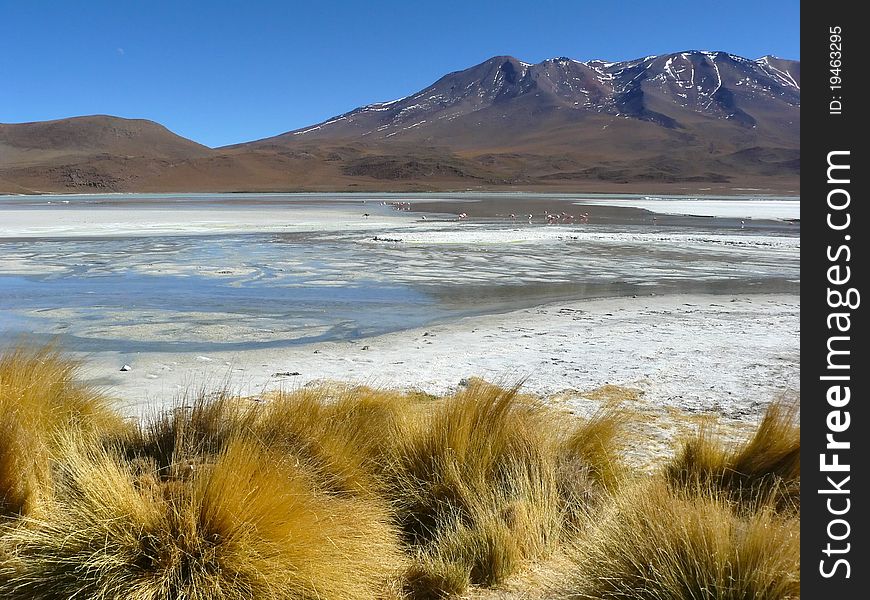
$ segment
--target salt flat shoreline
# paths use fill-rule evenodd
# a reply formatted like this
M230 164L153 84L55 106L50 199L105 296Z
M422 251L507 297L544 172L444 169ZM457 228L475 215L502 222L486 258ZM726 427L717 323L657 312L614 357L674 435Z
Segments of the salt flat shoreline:
M397 227L408 223L408 218L401 214L382 212L369 219L359 210L339 206L332 208L290 208L263 210L253 208L216 210L205 207L191 209L129 208L114 207L54 209L0 209L0 239L55 238L77 237L90 238L115 237L139 237L169 235L211 235L258 232L279 233L283 232L361 230Z
M654 213L662 216L658 224L693 225L716 222L719 227L742 227L740 219L750 219L750 226L796 229L785 221L799 219L799 200L782 198L758 199L713 197L660 199L619 197L591 194L587 196L451 194L374 196L289 194L270 198L218 194L204 197L129 197L108 195L64 196L47 196L44 204L14 202L0 203L0 239L87 237L134 237L160 235L207 235L250 232L275 232L365 230L406 226L430 214L450 218L466 211L472 219L506 218L511 212L521 216L534 212L537 225L546 213L589 211L595 223L633 224L648 223ZM407 199L405 209L413 212L396 211L382 203Z
M292 347L213 352L206 354L171 352L124 354L111 352L82 354L85 378L119 399L119 407L126 415L137 416L174 405L185 393L227 385L240 395L255 396L281 389L291 390L317 382L338 382L443 394L459 388L462 381L474 376L510 385L524 379L523 390L588 415L600 406L582 394L608 383L641 390L645 402L662 410L718 414L728 420L754 422L767 404L781 394L799 394L799 295L719 295L681 294L562 302L500 314L467 317L435 325L356 340L326 342ZM130 372L119 371L124 364L130 364Z

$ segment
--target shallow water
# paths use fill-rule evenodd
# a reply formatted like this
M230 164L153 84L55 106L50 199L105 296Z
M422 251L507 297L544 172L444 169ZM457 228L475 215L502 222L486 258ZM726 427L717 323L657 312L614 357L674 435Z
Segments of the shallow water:
M265 211L278 202L284 211L320 209L332 215L391 212L404 217L380 228L364 224L300 231L264 231L203 235L138 235L134 237L0 239L0 331L11 337L25 332L37 338L55 336L68 348L87 351L206 351L292 345L332 339L352 339L419 326L465 315L501 311L561 300L657 293L704 292L728 294L799 291L799 228L755 226L748 232L710 220L697 227L646 224L520 225L499 219L457 222L436 214L422 222L420 214L393 211L375 196L342 198L331 203L322 196L215 195L177 196L141 195L1 199L0 207L13 210L38 206L48 223L58 213L84 204L119 211L144 204L168 214L181 207L217 212L229 204L252 211Z

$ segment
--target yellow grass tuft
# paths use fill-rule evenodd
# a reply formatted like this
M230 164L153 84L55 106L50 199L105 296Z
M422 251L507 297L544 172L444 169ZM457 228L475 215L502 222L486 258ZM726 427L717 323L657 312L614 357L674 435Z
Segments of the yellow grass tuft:
M367 388L353 388L336 392L325 389L305 389L290 393L277 394L261 407L253 427L258 438L269 446L305 461L316 474L319 483L325 492L339 495L376 493L380 488L379 472L383 469L384 456L402 436L411 403L410 399L401 394L386 392L381 393Z
M403 565L398 539L385 508L364 499L331 497L319 493L304 466L293 465L249 439L234 436L210 462L196 463L183 479L165 481L153 471L151 478L133 470L120 456L104 449L84 449L70 443L66 460L61 463L55 500L45 516L8 532L7 540L15 549L14 560L1 571L0 596L11 600L29 598L127 598L141 600L184 598L191 600L281 598L366 599L384 597Z
M567 459L587 470L590 477L596 482L606 489L613 489L625 474L625 469L618 459L618 446L617 441L627 415L625 411L617 409L609 409L598 413L588 420L581 423L570 432L563 446L563 454Z
M561 430L552 419L554 414L518 395L516 389L505 389L478 382L425 414L399 443L387 469L387 491L406 541L417 558L408 581L416 597L438 597L462 592L468 584L491 585L501 582L522 564L550 553L561 536L565 507L557 477Z
M559 592L569 598L640 600L769 600L797 597L800 442L796 406L772 404L752 439L730 448L702 429L654 479L634 483L619 458L623 423L636 414L623 405L625 388L601 388L606 409L582 423L529 397L475 378L459 393L443 398L358 387L306 388L253 401L224 391L195 393L177 401L175 409L126 425L109 408L106 399L76 380L76 365L51 348L0 353L0 598L128 598L132 600L429 599L466 596L473 586L498 588L556 556L571 563Z
M799 506L800 474L800 430L797 404L787 405L775 402L769 406L755 434L745 443L729 449L710 434L709 430L703 428L696 438L686 443L679 454L665 468L666 477L671 484L682 489L714 490L741 504L744 509L752 510L758 502L773 502L781 510L796 510Z
M78 364L64 357L56 348L30 349L22 345L0 351L0 517L30 513L38 507L44 488L48 485L50 459L56 447L56 438L59 433L69 431L88 433L117 430L123 427L121 420L109 409L109 399L77 380Z
M224 451L229 440L251 432L256 405L250 401L235 396L224 388L212 393L202 390L194 394L187 394L175 400L174 407L169 410L156 410L150 415L114 435L103 436L103 444L106 448L117 449L132 464L153 467L157 476L163 479L176 479L184 474L195 463L210 459Z
M700 598L711 600L786 600L800 598L799 572L800 546L798 517L779 515L768 506L748 515L736 515L729 501L718 496L675 493L671 487L657 479L651 484L630 487L614 498L612 510L598 528L577 546L573 555L574 567L562 586L562 598L597 600L694 600Z
M35 488L41 483L36 464L28 458L27 450L23 447L26 437L22 432L17 418L8 414L0 416L0 431L0 518L24 514L28 512L39 491Z

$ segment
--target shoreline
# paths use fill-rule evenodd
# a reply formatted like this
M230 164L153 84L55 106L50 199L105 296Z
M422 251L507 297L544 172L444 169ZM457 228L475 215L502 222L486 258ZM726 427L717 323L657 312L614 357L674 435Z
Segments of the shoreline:
M560 302L502 313L459 318L454 321L357 340L322 342L278 349L212 352L207 354L176 352L121 353L101 352L74 355L84 362L83 377L124 401L119 408L129 416L141 416L153 408L168 408L187 392L224 386L241 395L257 397L272 391L322 383L360 384L440 395L456 390L470 376L508 385L524 380L523 391L587 416L602 405L583 394L609 384L638 390L644 402L655 409L693 414L717 414L731 422L752 422L777 395L799 393L799 339L800 297L792 294L738 295L679 294ZM119 371L127 363L132 371Z
M228 202L226 198L206 198L193 202L117 202L113 203L65 201L35 205L0 203L0 242L30 239L91 239L186 235L191 236L249 233L284 233L326 231L375 231L418 226L430 219L427 224L454 227L460 224L491 224L526 228L530 226L572 230L580 228L593 232L598 225L627 227L638 226L658 228L685 227L722 232L761 231L775 233L800 234L800 221L792 218L794 200L711 200L706 203L720 205L719 215L682 213L667 214L669 201L662 201L661 211L649 208L657 201L646 201L647 208L640 208L641 200L551 197L499 196L489 197L469 195L463 198L412 198L398 211L382 197L350 199L308 198L270 204L253 199L249 202ZM570 219L551 225L546 224L548 213L572 215ZM585 211L592 226L584 226L576 220ZM686 200L679 205L703 204ZM458 215L469 212L466 221Z
M256 197L285 196L321 196L328 195L358 197L369 195L374 196L406 196L422 198L437 195L460 196L507 196L522 195L548 197L580 195L587 197L614 197L637 198L645 197L654 192L574 191L533 191L518 189L514 186L503 190L497 189L490 190L454 189L435 191L369 190L263 191L169 191L149 192L145 191L103 192L67 192L37 191L33 193L0 193L0 200L5 198L50 197L128 197L143 196L166 197L209 197L224 195L239 197L247 196ZM714 190L710 188L699 188L694 191L686 189L673 193L662 192L657 195L675 199L724 199L753 197L773 199L800 199L800 193L761 188L729 188L733 193L718 192L714 194L706 194ZM750 197L746 192L753 192Z

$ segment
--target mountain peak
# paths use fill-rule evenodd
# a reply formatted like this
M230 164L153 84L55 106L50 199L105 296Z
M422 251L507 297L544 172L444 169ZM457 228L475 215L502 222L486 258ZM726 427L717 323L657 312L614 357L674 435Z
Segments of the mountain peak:
M179 137L154 122L98 115L39 123L0 125L0 183L14 190L93 190L296 189L486 189L517 185L539 189L614 191L629 183L645 193L658 189L730 191L736 186L796 190L800 157L800 63L770 56L752 60L722 51L687 50L615 62L598 59L582 61L559 55L533 64L508 55L494 56L469 68L449 73L423 89L399 99L367 105L313 125L264 140L213 150Z
M617 62L596 59L584 62L564 56L549 58L537 63L528 63L509 55L497 55L467 69L449 73L421 91L401 99L364 106L316 125L283 135L303 139L362 137L373 139L395 138L399 140L442 139L444 135L466 135L451 125L467 121L477 128L497 120L499 129L519 127L534 115L549 115L556 111L569 120L581 120L595 114L652 122L667 128L678 129L699 118L729 121L739 127L754 128L759 120L755 113L765 104L799 108L799 64L768 57L754 61L719 50L687 50Z

